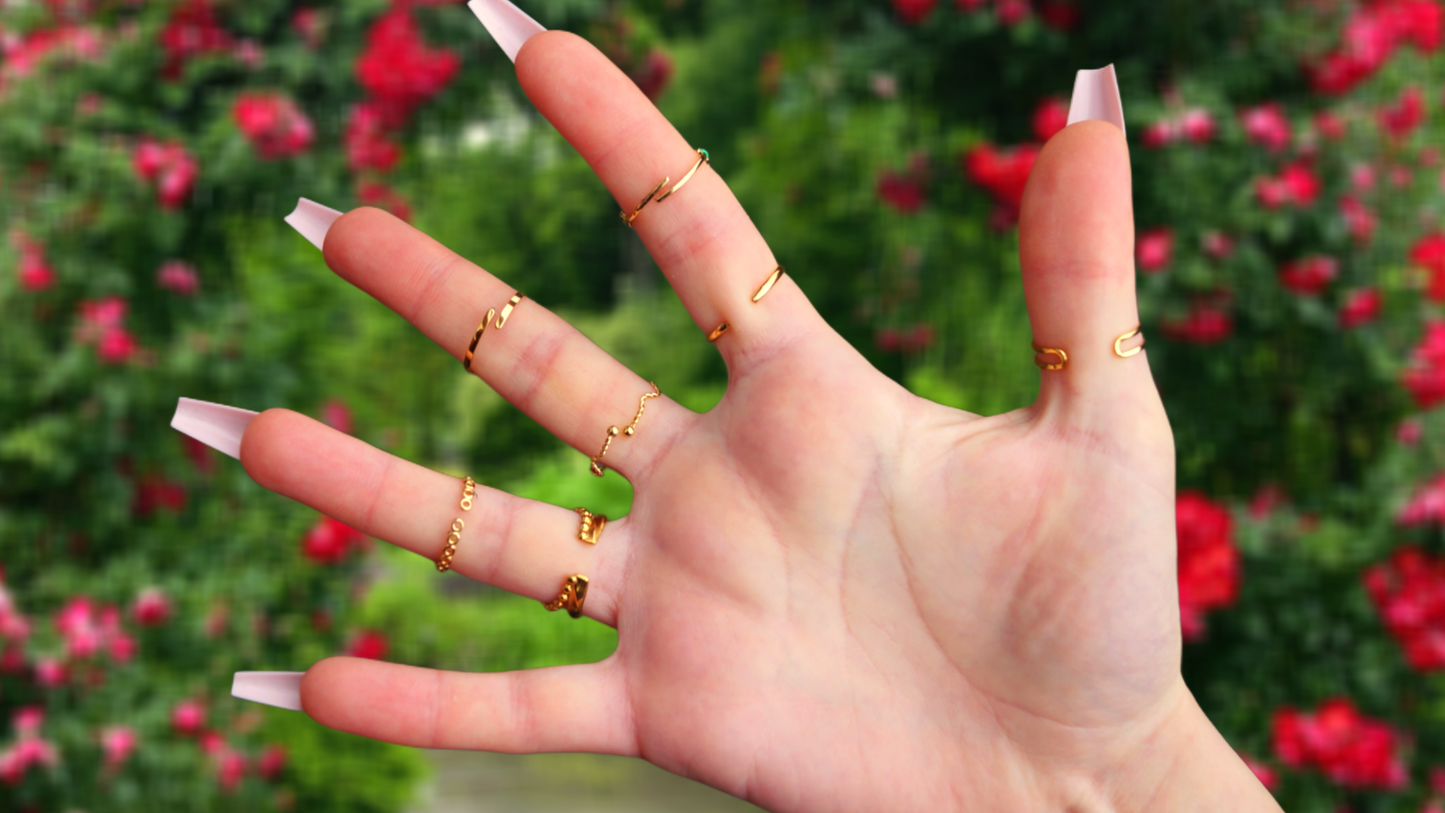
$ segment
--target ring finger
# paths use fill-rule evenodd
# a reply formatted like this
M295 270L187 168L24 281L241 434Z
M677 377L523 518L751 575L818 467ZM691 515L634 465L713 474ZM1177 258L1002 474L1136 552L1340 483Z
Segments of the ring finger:
M576 512L477 485L470 509L463 509L463 481L392 456L298 413L276 409L257 415L244 430L240 460L257 484L312 507L357 530L434 560L440 557L454 528L458 536L451 568L465 576L546 603L558 597L568 576L581 573L589 579L582 610L587 616L615 627L620 557L612 554L627 545L629 530L626 519L606 523L591 545L578 538L582 519Z

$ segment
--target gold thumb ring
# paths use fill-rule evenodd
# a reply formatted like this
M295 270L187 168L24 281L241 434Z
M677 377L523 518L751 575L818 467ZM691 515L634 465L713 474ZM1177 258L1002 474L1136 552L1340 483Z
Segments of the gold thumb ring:
M1067 365L1069 360L1066 351L1060 348L1048 348L1032 345L1036 354L1034 362L1040 369L1050 371L1063 370ZM1041 358L1050 355L1057 357L1058 362L1050 362Z
M1127 351L1122 350L1121 346L1123 342L1141 333L1141 326L1137 325L1134 329L1121 335L1115 339L1113 346L1113 351L1116 356L1120 358L1129 358L1136 355L1141 352L1144 348L1146 341L1141 341L1139 345Z

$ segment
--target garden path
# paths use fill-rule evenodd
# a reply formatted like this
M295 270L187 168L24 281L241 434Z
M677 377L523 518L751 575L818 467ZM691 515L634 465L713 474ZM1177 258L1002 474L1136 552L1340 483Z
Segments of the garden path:
M755 813L760 809L700 784L669 773L642 760L581 754L511 755L458 751L427 751L426 755L433 768L433 778L424 788L409 813L554 813L559 810L587 813Z

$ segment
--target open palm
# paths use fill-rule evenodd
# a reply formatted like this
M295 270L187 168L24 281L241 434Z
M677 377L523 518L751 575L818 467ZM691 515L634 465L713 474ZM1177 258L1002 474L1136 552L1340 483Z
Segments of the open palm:
M1045 373L1037 404L988 419L919 400L883 376L825 324L786 275L760 303L750 299L777 262L720 177L705 165L675 197L648 205L634 224L704 334L725 321L732 327L716 342L731 371L728 392L716 409L699 416L664 397L649 401L634 435L618 435L601 462L631 480L636 494L631 516L610 522L596 547L578 541L578 514L480 487L453 563L460 574L548 602L571 573L590 577L584 614L619 629L618 651L602 663L479 676L337 657L314 666L302 686L306 713L332 727L407 745L516 752L588 751L639 756L777 811L1084 810L1149 806L1177 796L1178 752L1225 753L1182 682L1175 573L1172 436L1144 355L1117 358L1110 343L1138 323L1133 287L1133 233L1127 146L1118 128L1100 121L1071 125L1046 146L1029 183L1020 231L1025 287L1035 339L1070 353L1065 369ZM458 512L459 481L392 457L297 414L273 409L246 429L241 458L255 480L373 535L435 559ZM555 31L529 39L516 60L523 87L629 210L663 177L681 178L696 154L625 76L585 41ZM482 335L471 370L575 449L595 456L610 426L626 426L651 386L532 300L522 300L504 326ZM385 213L361 209L336 220L324 238L327 263L461 358L483 314L508 302L514 289ZM1267 797L1233 756L1213 758L1222 780L1263 805Z

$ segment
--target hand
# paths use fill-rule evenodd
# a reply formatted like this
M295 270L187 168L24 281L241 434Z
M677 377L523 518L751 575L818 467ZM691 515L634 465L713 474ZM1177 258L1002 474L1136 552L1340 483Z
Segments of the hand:
M1047 145L1029 181L1020 230L1024 283L1035 339L1070 353L1065 370L1045 372L1036 404L989 419L919 400L882 375L826 325L787 276L757 305L749 299L777 262L719 175L706 165L675 197L646 207L635 226L704 335L725 320L732 328L715 344L731 370L727 395L709 414L694 414L664 396L650 401L634 436L617 438L603 461L635 485L633 514L610 523L595 548L578 542L576 513L480 487L453 564L459 573L544 602L555 598L568 573L590 576L585 615L619 629L619 648L602 663L498 674L461 674L340 657L317 663L302 683L305 712L329 727L412 746L517 752L582 751L638 756L776 811L1036 810L1278 808L1210 725L1183 684L1175 566L1173 437L1143 354L1121 360L1110 346L1136 323L1129 157L1119 129L1102 121L1071 125ZM246 430L241 458L256 482L430 559L438 556L461 494L458 480L397 459L297 414L273 409ZM516 60L522 86L629 211L665 175L678 180L696 154L625 76L585 41L556 31L528 39ZM524 299L503 328L485 333L471 370L572 447L595 455L609 425L627 425L650 386L537 303ZM338 219L324 238L327 263L461 358L483 314L506 303L513 288L385 213L362 208Z

